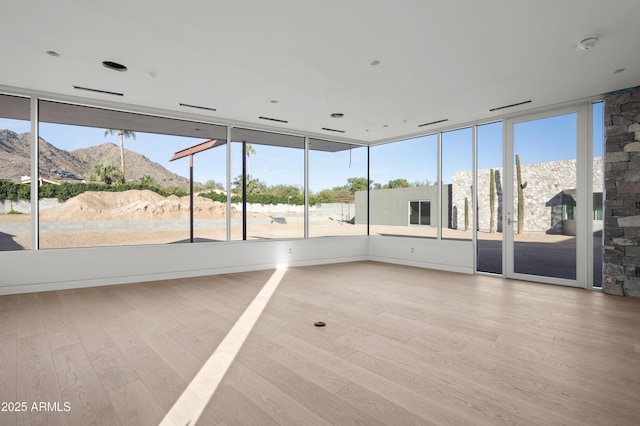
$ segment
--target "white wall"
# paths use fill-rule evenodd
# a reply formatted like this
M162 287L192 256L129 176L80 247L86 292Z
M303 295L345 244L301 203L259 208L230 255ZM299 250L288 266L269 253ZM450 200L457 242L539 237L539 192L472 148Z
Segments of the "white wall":
M240 241L225 243L203 243L44 250L36 251L12 251L2 252L0 258L0 295L158 280L257 270L274 268L280 264L295 266L370 260L458 272L473 273L473 247L471 242L451 241L439 241L419 238L350 236L270 241Z
M471 241L438 240L421 238L399 237L369 236L369 260L407 265L432 269L436 269L464 273L474 273L474 248Z
M366 260L368 247L367 236L359 237L329 237L304 240L252 241L221 243L203 243L44 250L36 251L9 251L0 253L0 295L146 281L276 268L280 264L296 266Z

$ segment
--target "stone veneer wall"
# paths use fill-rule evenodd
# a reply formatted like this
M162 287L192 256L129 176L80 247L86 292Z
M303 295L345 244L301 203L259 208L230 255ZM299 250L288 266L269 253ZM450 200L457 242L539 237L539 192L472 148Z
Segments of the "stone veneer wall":
M606 195L604 229L604 268L603 292L611 294L640 297L640 86L629 91L611 93L604 98L605 142L605 191Z
M525 197L525 217L523 225L525 232L543 232L553 234L562 234L561 208L562 204L562 191L576 189L576 160L570 160L559 161L531 164L521 166L523 182L527 182L527 186L524 191ZM452 195L453 205L458 207L458 213L457 224L464 224L464 198L468 197L471 201L470 189L472 182L472 171L453 172L452 179L453 184ZM482 231L489 231L490 209L489 191L490 169L483 169L478 171L478 214L479 218L478 229ZM500 213L502 209L502 200L503 174L501 168L496 168L496 200L495 211L497 224L495 229L501 232ZM594 192L600 192L602 183L602 161L601 157L595 157L593 164L593 184ZM514 171L514 215L516 215L517 192Z

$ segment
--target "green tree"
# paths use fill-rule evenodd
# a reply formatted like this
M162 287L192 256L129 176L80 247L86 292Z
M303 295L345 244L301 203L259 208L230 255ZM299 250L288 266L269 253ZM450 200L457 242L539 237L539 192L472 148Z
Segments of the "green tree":
M255 155L257 154L255 150L252 145L253 144L247 143L245 141L246 146L247 166L247 176L249 179L251 175L250 172L250 157L251 155Z
M214 180L208 180L203 184L203 188L208 189L217 189L224 190L224 188L225 188L223 184L218 182Z
M405 179L393 179L395 180L390 180L386 186L385 184L385 188L405 188L410 187L410 186L409 182Z
M252 194L265 193L267 190L267 186L262 182L258 179L252 179L247 175L247 195ZM237 194L242 195L242 175L239 175L234 179L232 183L234 187L232 192Z
M140 180L140 183L145 186L154 186L155 184L155 182L153 178L149 175L143 175Z
M120 170L114 165L105 160L103 162L94 164L91 171L90 176L90 180L103 182L108 185L110 185L113 183L124 183L124 178Z
M415 187L430 186L431 184L432 183L428 180L430 179L426 179L422 181L420 181L418 180L411 183L410 185L411 187Z
M359 191L363 191L367 190L372 182L367 180L366 178L360 177L353 177L347 179L347 186L351 194L355 194L355 192Z
M124 138L130 138L135 140L136 137L135 132L127 130L106 129L105 132L105 137L110 135L117 134L119 138L120 147L121 170L123 182L125 182L126 176L125 170L124 151Z
M294 197L299 196L304 194L301 188L297 187L293 185L286 185L280 184L278 185L270 186L267 188L267 192L276 196L277 197Z

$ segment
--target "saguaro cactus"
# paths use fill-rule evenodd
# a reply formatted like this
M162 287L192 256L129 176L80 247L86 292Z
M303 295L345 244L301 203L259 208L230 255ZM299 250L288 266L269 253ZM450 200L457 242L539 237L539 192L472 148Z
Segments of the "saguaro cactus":
M490 227L489 232L492 233L495 231L494 223L495 221L495 209L496 189L495 174L494 169L490 169L489 193L490 211Z
M465 197L464 204L464 217L465 227L465 231L469 229L469 204L468 199L469 198Z
M520 158L517 153L515 157L516 161L517 187L518 193L517 216L518 214L517 223L517 232L521 233L523 229L524 213L524 190L527 186L527 182L522 182Z

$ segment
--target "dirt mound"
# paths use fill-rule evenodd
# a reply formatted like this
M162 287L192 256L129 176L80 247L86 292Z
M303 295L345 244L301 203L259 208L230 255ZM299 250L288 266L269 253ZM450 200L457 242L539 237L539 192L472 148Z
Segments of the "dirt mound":
M121 192L97 192L89 191L72 198L57 206L44 210L40 214L41 220L52 221L121 220L176 219L188 218L190 207L189 197L178 197L174 195L168 197L164 197L152 191L146 190L132 190ZM206 219L214 219L226 217L226 205L201 197L194 197L194 214L197 218ZM232 215L236 215L237 211L232 206Z

